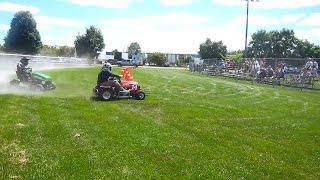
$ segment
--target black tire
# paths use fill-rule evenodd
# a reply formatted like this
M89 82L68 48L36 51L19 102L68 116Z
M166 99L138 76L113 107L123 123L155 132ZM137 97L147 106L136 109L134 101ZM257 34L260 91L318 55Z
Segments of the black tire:
M19 87L20 81L16 79L14 79L10 81L9 88L14 89Z
M40 84L38 84L33 87L34 91L39 92L40 92L44 91L44 87Z
M98 95L99 99L105 101L109 101L113 99L113 95L112 90L108 89L100 89Z
M16 79L14 79L10 81L10 85L12 86L16 86L19 85L20 81Z
M53 90L57 88L56 87L55 83L51 83L51 84L47 86L49 90Z
M135 99L138 100L144 100L146 95L145 94L143 91L139 91L135 96Z

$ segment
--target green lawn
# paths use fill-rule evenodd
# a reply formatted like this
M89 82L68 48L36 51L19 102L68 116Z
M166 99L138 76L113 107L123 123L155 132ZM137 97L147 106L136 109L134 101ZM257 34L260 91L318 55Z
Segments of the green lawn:
M69 69L46 71L54 79L58 89L49 92L37 93L0 94L0 179L172 179L320 179L320 93L311 91L286 88L233 80L201 75L181 69L139 67L132 72L135 80L139 82L147 95L146 100L120 100L105 102L90 100L91 92L94 85L99 67ZM114 72L119 72L119 68L114 68Z

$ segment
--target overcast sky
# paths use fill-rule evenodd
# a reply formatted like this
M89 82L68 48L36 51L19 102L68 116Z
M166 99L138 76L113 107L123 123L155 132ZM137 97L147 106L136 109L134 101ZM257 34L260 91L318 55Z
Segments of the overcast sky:
M198 53L199 45L209 38L214 41L222 40L229 50L244 49L245 43L246 1L238 0L8 0L4 1L0 0L0 44L4 43L3 39L6 35L15 12L22 10L30 10L37 22L37 26L44 44L53 45L67 45L72 46L77 34L83 34L86 27L92 25L100 29L103 33L107 52L116 49L120 51L126 50L130 43L135 42L139 43L143 52L184 53ZM296 36L302 39L306 39L320 46L320 0L258 0L261 2L250 2L249 31L249 37L259 29L274 30L280 30L284 28L292 29L296 32Z

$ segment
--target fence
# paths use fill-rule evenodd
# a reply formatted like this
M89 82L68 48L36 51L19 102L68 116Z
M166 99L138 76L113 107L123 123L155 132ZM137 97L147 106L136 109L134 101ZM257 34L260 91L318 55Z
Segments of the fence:
M239 80L243 80L252 81L252 82L269 84L273 86L283 86L294 87L302 89L309 89L320 90L319 71L319 66L320 58L260 58L262 59L256 58L258 59L242 59L238 61L230 60L225 60L211 59L203 60L203 62L207 62L209 64L193 65L189 65L189 69L193 72L197 72L209 75L216 76L221 76L225 78L233 78Z

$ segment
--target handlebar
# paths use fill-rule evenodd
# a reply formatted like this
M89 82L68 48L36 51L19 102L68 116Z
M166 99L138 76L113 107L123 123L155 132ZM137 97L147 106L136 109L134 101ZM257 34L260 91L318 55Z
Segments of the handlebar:
M32 68L26 68L25 71L27 73L31 73L32 72Z
M109 80L114 80L121 81L121 78L124 76L122 75L117 75L119 76L109 77Z

